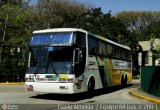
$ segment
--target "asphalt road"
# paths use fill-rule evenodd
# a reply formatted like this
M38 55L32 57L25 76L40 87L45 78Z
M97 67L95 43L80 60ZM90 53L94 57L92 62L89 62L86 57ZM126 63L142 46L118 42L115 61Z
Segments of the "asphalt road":
M107 89L98 90L95 92L95 96L91 98L89 98L84 94L67 95L55 94L46 94L30 92L26 92L24 86L25 85L0 85L0 104L7 104L7 105L12 107L13 106L21 108L28 110L32 108L28 108L31 107L33 108L31 109L43 110L50 110L61 109L70 110L67 108L60 108L67 104L94 104L94 106L97 106L97 104L152 104L152 103L132 96L129 94L129 90L132 88L140 86L138 81L133 81L133 83L127 85L126 87L122 88L119 86L111 87L105 88ZM73 108L69 106L71 110ZM99 109L104 109L105 110L105 108L101 108ZM1 106L0 109L1 110Z

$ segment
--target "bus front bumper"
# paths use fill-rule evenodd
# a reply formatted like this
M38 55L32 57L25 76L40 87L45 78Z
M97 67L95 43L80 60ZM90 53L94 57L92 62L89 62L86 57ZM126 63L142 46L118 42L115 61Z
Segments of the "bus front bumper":
M75 93L74 87L75 89L75 83L48 83L42 82L44 83L40 82L26 82L25 85L26 91L42 92L47 93L51 93L66 94L71 94Z

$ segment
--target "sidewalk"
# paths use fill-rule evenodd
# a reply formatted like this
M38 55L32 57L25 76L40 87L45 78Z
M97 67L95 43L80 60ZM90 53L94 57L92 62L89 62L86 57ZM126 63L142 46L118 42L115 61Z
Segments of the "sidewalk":
M134 96L135 96L144 100L147 100L153 102L157 104L160 104L160 97L156 96L154 96L145 92L144 92L139 88L134 88L130 90L129 93Z
M8 82L4 83L0 83L0 85L24 85L26 83L24 82Z

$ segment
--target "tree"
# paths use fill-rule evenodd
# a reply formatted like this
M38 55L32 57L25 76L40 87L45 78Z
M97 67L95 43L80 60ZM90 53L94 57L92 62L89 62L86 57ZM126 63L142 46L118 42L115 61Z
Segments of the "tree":
M103 19L103 32L105 32L104 35L105 36L109 39L113 40L113 41L126 45L128 45L129 47L130 43L129 31L127 31L127 27L118 17L114 16L111 15L111 12L110 12L106 14L105 15Z
M160 21L159 17L160 19L160 12L143 11L131 11L129 12L122 12L118 14L117 13L117 17L123 21L127 26L127 29L135 35L134 38L135 39L138 41L148 40L152 39L150 37L151 34L156 33L157 35L160 34L159 27Z
M81 17L81 18L79 22L80 23L79 27L88 31L92 32L96 34L99 34L99 36L102 31L102 22L104 14L102 13L101 8L94 8L87 10Z
M155 37L156 39L155 35L152 34L151 37L152 39L150 41L150 51L152 54L151 58L152 56L152 65L156 65L155 64L156 59L159 59L160 57L160 45L158 45L154 42L156 42L155 39L156 41Z
M1 15L0 22L0 29L2 32L0 36L2 40L1 41L1 46L0 44L1 49L0 54L1 61L0 64L0 68L4 68L0 70L0 73L8 77L8 80L13 80L16 75L20 74L21 69L22 68L24 68L25 65L25 63L23 59L24 52L27 48L27 41L29 38L31 32L30 31L29 25L28 22L29 13L21 8L20 7L9 4L8 4L0 7L0 17ZM21 74L24 73L25 70L23 69L23 72ZM17 50L18 48L18 52Z
M26 63L25 56L26 50L28 50L27 45L27 43L30 38L31 34L33 30L48 28L63 27L70 27L78 26L77 22L79 18L79 17L85 10L85 9L84 5L72 3L73 2L58 0L54 0L50 1L42 1L45 3L34 6L27 6L25 9L25 4L20 5L22 6L16 5L20 2L16 2L16 4L10 2L12 2L13 1L4 2L3 5L1 3L0 10L0 32L1 30L0 37L1 42L0 45L1 48L0 55L1 60L0 65L0 74L1 78L6 78L5 81L16 81L18 80L18 76L24 76ZM1 82L3 80L1 79L0 79ZM37 6L42 5L39 7Z
M120 19L116 17L111 15L111 11L107 12L109 13L104 14L101 9L102 8L93 8L91 9L90 9L86 12L85 12L81 18L80 23L81 23L80 26L82 28L89 31L104 37L108 39L112 40L116 42L121 43L126 45L130 45L130 38L128 37L129 31L127 31L127 27L123 22L122 23Z
M34 30L41 29L51 28L74 27L78 27L79 23L80 16L86 11L86 7L85 5L74 2L72 2L69 0L53 0L49 1L39 0L36 6L32 7L33 8L29 11L32 13L33 17L33 23L36 29Z
M7 5L8 4L20 7L24 7L29 4L29 2L32 0L0 0L0 6Z
M130 12L123 11L125 12L118 13L117 16L127 27L127 29L129 32L129 36L131 44L131 46L130 46L132 49L134 53L136 53L136 47L138 46L138 42L141 41L146 41L146 40L148 41L153 38L152 34L153 36L154 34L155 38L159 38L160 34L160 12L144 11L128 11ZM137 62L137 56L136 54L133 54L133 62ZM134 63L136 67L136 65L138 64Z

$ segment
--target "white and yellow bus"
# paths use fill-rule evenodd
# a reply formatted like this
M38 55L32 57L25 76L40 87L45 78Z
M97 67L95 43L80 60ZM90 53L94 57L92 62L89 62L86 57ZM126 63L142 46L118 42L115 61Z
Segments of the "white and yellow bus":
M129 82L131 82L132 78L131 50L129 47L119 44L107 39L97 35L93 34L81 29L71 28L57 28L55 29L50 29L34 31L29 45L29 52L28 69L25 75L25 81L26 79L25 86L27 91L44 92L48 93L71 94L89 91L90 93L94 90L110 86L119 85L123 85Z

